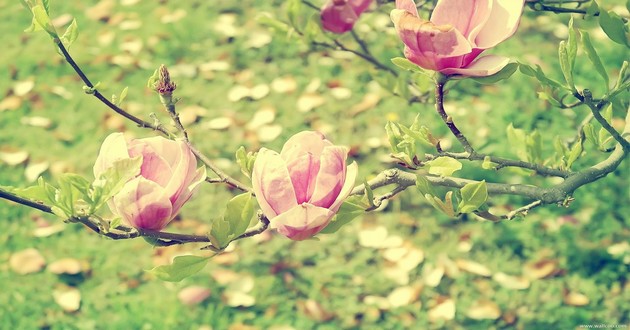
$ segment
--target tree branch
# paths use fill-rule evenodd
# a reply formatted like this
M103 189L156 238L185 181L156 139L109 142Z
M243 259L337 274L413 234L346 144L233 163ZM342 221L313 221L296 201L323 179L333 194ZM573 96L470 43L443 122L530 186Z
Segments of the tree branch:
M444 86L447 80L442 77L438 77L438 81L436 82L435 97L436 105L436 109L438 113L446 125L464 148L465 151L471 155L475 154L475 151L466 138L457 127L453 121L452 117L447 115L444 108Z

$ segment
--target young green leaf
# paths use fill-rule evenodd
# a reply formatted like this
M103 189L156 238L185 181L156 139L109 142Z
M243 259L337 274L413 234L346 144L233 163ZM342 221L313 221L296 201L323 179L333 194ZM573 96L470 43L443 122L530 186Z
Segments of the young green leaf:
M413 72L422 73L425 71L424 70L414 63L405 58L401 57L396 57L391 59L391 62L399 68L408 71Z
M423 176L417 174L416 179L416 186L419 192L424 196L428 195L432 196L436 196L436 194L431 183Z
M254 208L255 204L255 200L251 193L244 193L234 197L227 204L224 218L230 225L232 239L244 233L247 229L255 212Z
M336 232L343 226L347 224L357 217L365 213L366 205L361 204L361 200L359 196L354 196L347 199L341 206L339 210L335 216L331 221L320 233L323 234L331 234Z
M454 172L459 170L462 168L462 164L458 160L448 157L438 157L434 159L425 163L429 167L428 171L430 174L442 176L451 176Z
M581 137L575 142L568 155L567 160L567 168L571 168L572 164L577 160L582 153L583 151L583 141Z
M568 32L567 46L566 47L570 67L572 72L575 67L575 61L577 53L578 48L577 33L576 29L574 27L574 22L573 17L571 17L568 26L569 31Z
M452 218L456 216L453 205L452 197L453 193L452 191L448 191L445 196L444 202L436 196L425 195L425 197L433 207L442 212L448 216Z
M66 48L69 48L73 42L77 39L79 31L78 32L78 27L76 19L73 19L71 23L67 28L63 35L62 35L60 39L61 39Z
M564 40L559 43L559 48L558 52L559 54L559 59L561 70L570 89L575 92L576 90L573 78L572 66L571 66L567 48L567 44Z
M485 203L488 197L487 186L485 181L480 181L482 182L469 183L460 189L462 199L458 206L458 212L463 213L469 213L474 211L478 209Z
M142 157L136 157L134 158L122 159L114 162L111 167L106 170L103 174L92 183L92 189L90 194L90 198L93 202L91 212L95 212L99 209L110 199L119 192L127 182L140 174L140 170L142 163Z
M174 282L178 282L186 278L199 272L207 265L208 261L211 257L205 257L189 255L181 256L175 257L172 264L159 266L147 271L164 281Z
M610 88L609 87L609 77L604 66L591 41L590 36L586 31L581 31L582 38L582 42L584 46L584 51L586 52L587 56L593 65L595 69L604 80L606 85L606 89Z
M599 147L600 143L598 137L598 135L596 135L594 126L591 123L587 123L587 124L583 126L583 130L586 140L590 142L597 147Z
M302 6L302 0L289 0L285 2L286 4L286 11L289 21L294 28L299 31L302 31L301 26L299 26L299 19Z
M599 15L599 22L601 27L608 37L613 41L617 43L625 46L630 47L630 42L628 39L628 32L625 26L623 19L619 15L612 11L600 10Z

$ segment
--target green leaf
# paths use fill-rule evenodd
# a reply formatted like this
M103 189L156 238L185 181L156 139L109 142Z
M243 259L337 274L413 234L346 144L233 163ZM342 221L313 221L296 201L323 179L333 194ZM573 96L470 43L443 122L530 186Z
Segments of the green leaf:
M400 151L397 146L402 140L400 129L396 123L389 121L388 121L385 126L386 133L389 141L392 152L396 153L400 152Z
M92 183L92 190L89 198L93 201L91 212L96 212L110 199L121 190L126 183L140 174L140 170L142 163L142 157L137 157L133 158L123 159L114 162L111 167L101 174L101 176Z
M250 152L246 152L246 151L243 145L236 150L235 157L236 161L239 166L242 173L249 178L251 178L253 167L256 157L257 156Z
M286 4L286 11L289 21L294 28L300 32L301 28L298 21L300 16L300 12L302 7L302 0L289 0L285 2Z
M571 17L568 26L569 30L566 49L567 49L567 53L571 70L572 72L574 70L578 46L577 35L576 29L574 28L574 24L573 17Z
M582 42L584 46L584 51L586 52L587 56L593 65L595 69L604 80L606 85L607 91L609 87L609 77L604 66L591 41L590 36L586 31L581 31L582 38Z
M323 234L331 234L336 232L343 226L347 224L357 217L362 215L365 213L365 209L360 200L362 199L358 196L353 196L344 201L344 202L335 216L331 221L320 233Z
M56 31L54 27L51 22L50 18L46 10L43 6L39 5L34 5L31 9L35 22L40 28L47 32L50 36L54 38L58 36Z
M491 157L490 156L486 156L483 161L482 164L482 168L485 169L489 170L490 169L497 169L495 168L499 165L498 164L491 161Z
M255 214L255 208L254 210L255 202L251 193L244 193L234 197L227 204L224 218L230 225L232 239L239 236L245 232L249 226L252 218Z
M587 123L587 124L583 126L583 130L586 140L591 142L591 143L597 147L599 147L600 143L598 137L599 136L595 134L595 129L593 125L591 123Z
M319 13L313 13L309 18L304 29L304 36L306 43L310 43L317 40L322 34L321 21Z
M628 37L625 25L622 18L614 12L610 11L600 10L599 15L599 23L601 27L611 40L619 44L624 45L630 47L630 42L628 41Z
M211 239L213 244L216 247L221 249L226 247L233 239L244 233L251 223L251 219L254 214L254 200L250 193L245 193L232 198L227 204L225 212L223 216L213 221L211 232Z
M421 68L416 64L410 61L406 58L400 57L396 57L391 59L391 62L399 68L408 71L420 73L424 73L424 70Z
M436 196L436 194L431 183L423 176L417 174L416 179L416 186L419 192L424 196L428 195L432 196Z
M429 202L435 208L450 217L454 217L456 216L453 205L452 199L452 195L453 195L452 191L448 191L445 196L444 202L439 197L429 195L425 195L425 197Z
M559 48L558 52L559 54L559 59L561 70L569 87L572 91L576 91L575 86L573 79L573 74L567 49L567 44L564 40L559 43Z
M520 160L527 160L526 143L526 136L524 130L514 128L511 122L507 128L507 134L508 142L512 150L514 150L516 154Z
M178 282L186 278L199 272L207 265L208 261L211 257L206 257L188 255L182 256L175 257L172 264L159 266L147 271L164 281L174 282Z
M268 27L274 30L278 33L287 33L292 29L289 25L270 16L270 14L266 13L262 13L255 17L256 22L260 24Z
M554 88L560 88L564 89L567 88L557 81L553 79L547 77L544 73L542 69L539 65L536 65L536 69L534 69L530 66L525 64L519 63L519 70L524 74L536 78L542 85Z
M519 63L509 63L502 69L498 72L496 74L484 77L469 77L473 80L478 83L485 84L493 84L502 80L508 79L510 77L516 72L519 67Z
M581 136L575 143L571 149L568 155L567 160L567 168L571 168L572 164L577 160L582 153L583 151L583 147L582 143L583 143Z
M454 172L459 170L462 168L462 164L458 160L448 157L439 157L425 163L429 167L428 172L433 175L446 176L451 176Z
M364 199L362 199L365 203L371 207L375 206L374 201L374 196L373 191L371 187L368 183L366 178L365 177L363 182L365 190Z
M595 17L599 12L599 6L597 2L596 1L592 1L589 6L590 7L586 8L586 13L585 18L590 17Z
M463 213L469 213L474 211L478 209L485 203L488 197L487 186L485 181L480 181L482 182L469 183L462 187L460 191L462 198L458 206L458 212Z
M64 33L60 39L61 39L64 45L68 48L70 47L73 42L77 39L79 33L76 19L73 19L70 25L69 25Z

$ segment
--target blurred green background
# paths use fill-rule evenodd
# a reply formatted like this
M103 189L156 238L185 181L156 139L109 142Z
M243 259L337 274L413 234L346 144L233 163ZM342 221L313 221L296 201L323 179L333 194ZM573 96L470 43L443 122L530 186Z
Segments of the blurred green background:
M56 217L0 200L0 328L5 329L463 329L572 329L584 324L628 324L630 312L628 274L630 259L628 164L607 177L578 190L570 207L547 206L536 210L523 219L495 224L468 217L450 220L431 207L413 188L392 199L383 210L364 215L333 235L319 235L320 241L293 242L271 232L232 244L231 251L213 259L202 272L179 283L161 282L144 271L170 261L173 256L194 251L194 246L153 248L142 240L117 241L101 238L79 225L62 224ZM322 130L333 142L351 147L351 157L359 163L361 180L393 166L383 125L390 119L409 125L416 115L439 137L454 144L430 103L409 105L384 87L387 74L347 52L310 48L297 37L277 35L255 21L262 12L287 20L282 1L53 1L50 14L59 26L67 26L76 17L81 33L69 51L105 95L119 94L126 86L130 87L123 107L149 121L151 113L168 126L168 117L145 82L160 64L167 64L177 85L178 108L194 143L226 171L244 181L232 157L239 145L253 152L262 146L278 150L289 136L306 129ZM154 134L118 117L95 99L82 93L82 84L43 33L23 33L32 18L17 0L0 2L0 25L3 50L0 54L0 185L26 187L41 173L47 180L62 172L76 172L91 178L91 168L101 141L113 131L125 131L129 136L146 137ZM511 123L528 131L538 129L543 135L545 158L552 158L554 137L571 141L588 108L557 109L537 97L538 82L517 72L511 79L489 87L468 81L459 82L447 96L446 108L478 150L515 159L516 155L506 140L505 128ZM557 43L567 37L568 14L537 13L527 9L517 34L492 51L531 65L539 63L551 77L562 79L557 63ZM168 230L203 234L234 192L221 185L204 185ZM390 3L362 16L355 29L380 61L394 68L389 59L403 54L389 18ZM622 61L629 58L628 48L612 43L596 25L576 18L576 27L591 30L595 45L610 75L615 78ZM507 168L499 172L466 166L457 176L486 181L550 185L555 182ZM602 81L582 54L578 57L577 85L602 94ZM589 145L575 167L584 168L607 157ZM10 261L26 249L35 249L45 260L29 259L37 271L24 270L26 262ZM493 198L493 208L504 212L527 203L519 198ZM605 1L604 6L628 17L622 1ZM63 302L75 301L80 293L80 309L65 312ZM623 125L623 109L616 109L615 126ZM350 47L358 47L347 34L339 39ZM190 297L210 293L201 303ZM304 18L315 12L304 7Z

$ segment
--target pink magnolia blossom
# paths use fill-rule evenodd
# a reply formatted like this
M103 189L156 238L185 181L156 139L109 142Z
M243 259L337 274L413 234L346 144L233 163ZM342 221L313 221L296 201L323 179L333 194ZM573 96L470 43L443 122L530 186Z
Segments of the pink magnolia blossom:
M320 14L323 29L334 33L341 34L351 30L358 18L371 4L372 0L329 0L322 8Z
M270 227L276 229L282 234L293 240L302 240L313 236L326 227L352 189L357 173L357 163L346 165L348 149L344 147L335 146L320 133L306 130L291 137L284 145L280 153L263 148L259 151L252 173L253 188L262 211L270 219Z
M415 4L412 0L396 0L396 8L391 13L391 18L400 37L405 45L404 54L412 62L423 68L440 72L447 75L459 74L467 76L488 76L496 73L508 64L509 58L495 55L489 55L477 58L484 50L494 47L514 34L520 20L525 0L439 0L429 21L420 18Z
M94 174L97 179L117 160L138 157L142 157L142 163L139 174L125 184L121 191L114 196L108 203L112 212L117 215L130 225L138 229L161 230L173 219L183 205L192 195L198 186L206 177L205 168L197 168L197 162L195 157L185 142L168 140L162 137L155 137L126 141L122 133L113 133L108 136L103 143L93 169Z

